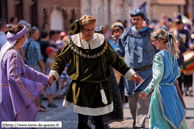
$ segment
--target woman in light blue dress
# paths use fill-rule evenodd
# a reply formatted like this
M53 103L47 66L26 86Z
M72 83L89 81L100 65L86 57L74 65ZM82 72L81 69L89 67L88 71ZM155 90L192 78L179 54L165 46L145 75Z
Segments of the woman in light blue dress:
M140 95L141 98L145 99L146 96L154 89L150 106L150 129L188 129L185 119L186 112L178 96L176 88L174 84L176 80L180 75L180 70L178 66L177 61L179 50L176 44L175 38L173 34L169 33L168 33L163 29L158 29L153 32L151 36L152 42L151 44L155 46L156 48L160 50L154 57L153 65L152 70L153 68L153 78L147 88L142 91Z

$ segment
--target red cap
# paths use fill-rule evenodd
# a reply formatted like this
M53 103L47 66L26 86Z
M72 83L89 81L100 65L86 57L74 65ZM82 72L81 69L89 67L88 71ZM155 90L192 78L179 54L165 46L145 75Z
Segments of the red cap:
M47 47L46 52L47 56L49 53L55 52L58 52L58 50L52 47Z
M62 32L61 31L60 36L66 36L66 32Z

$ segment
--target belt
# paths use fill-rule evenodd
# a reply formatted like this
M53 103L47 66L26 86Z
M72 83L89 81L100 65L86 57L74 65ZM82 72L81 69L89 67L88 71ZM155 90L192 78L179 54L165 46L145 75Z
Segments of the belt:
M152 67L152 65L148 65L150 66L146 66L141 68L133 69L136 71L143 71Z

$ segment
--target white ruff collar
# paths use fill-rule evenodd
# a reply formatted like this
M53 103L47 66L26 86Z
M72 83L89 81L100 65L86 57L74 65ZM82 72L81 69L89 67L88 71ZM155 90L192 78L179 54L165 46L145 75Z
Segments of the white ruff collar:
M99 47L103 44L105 39L104 35L98 33L94 33L93 38L91 40L87 41L81 39L80 37L80 33L78 34L76 34L71 37L72 40L75 45L84 49L90 49L88 48L93 49L94 49Z

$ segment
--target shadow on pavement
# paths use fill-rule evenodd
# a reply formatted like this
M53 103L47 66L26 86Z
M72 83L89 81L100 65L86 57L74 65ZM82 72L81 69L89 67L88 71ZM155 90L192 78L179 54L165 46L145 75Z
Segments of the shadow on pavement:
M186 108L186 110L194 110L194 108Z
M187 119L194 119L194 115L193 117L184 117Z

